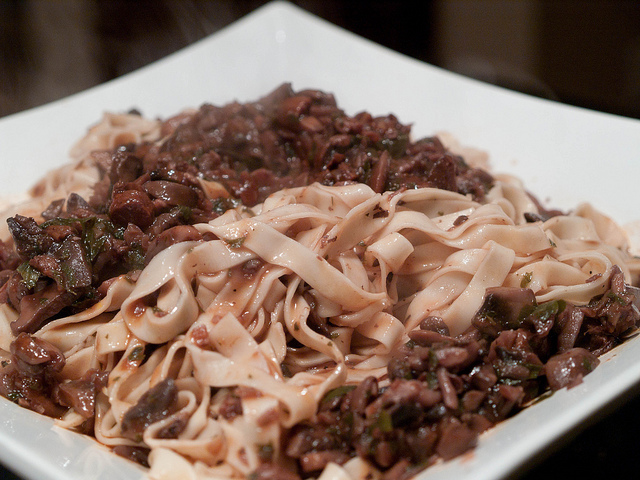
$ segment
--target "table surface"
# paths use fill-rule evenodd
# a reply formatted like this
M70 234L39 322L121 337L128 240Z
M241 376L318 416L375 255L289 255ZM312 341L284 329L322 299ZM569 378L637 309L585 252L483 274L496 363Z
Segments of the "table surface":
M500 9L510 2L482 2L484 11L474 2L455 2L455 10L445 1L426 2L410 15L406 15L407 9L417 9L413 2L382 0L343 2L337 0L302 0L294 3L356 33L416 58L507 87L569 103L640 119L640 82L627 85L633 78L621 65L630 65L640 73L640 10L634 2L609 2L586 12L586 23L614 25L609 28L594 28L588 32L595 49L583 49L575 62L584 67L599 65L601 85L595 83L586 89L583 77L572 74L571 66L552 59L556 54L544 46L557 41L553 28L568 12L559 7L549 8L554 2L530 1L525 9L511 5L506 12ZM49 2L0 0L0 117L48 102L88 88L143 66L216 31L264 3L260 1L143 1L133 2L119 1ZM534 459L511 477L526 480L567 476L584 479L626 478L635 466L636 438L634 432L640 428L640 385ZM473 41L488 41L478 24L492 14L495 35L506 35L508 49L500 53L501 61L474 47ZM516 31L517 41L509 42L509 33L498 30L513 23L514 15L534 32L526 38ZM619 58L619 46L631 43L629 59L618 60L619 68L596 62L593 58L608 59ZM12 480L19 478L0 466L0 478ZM612 94L611 85L626 85L617 94ZM393 28L374 28L383 20ZM462 41L450 41L463 31ZM568 35L567 46L578 40ZM520 50L511 48L520 41ZM73 62L60 62L71 57Z

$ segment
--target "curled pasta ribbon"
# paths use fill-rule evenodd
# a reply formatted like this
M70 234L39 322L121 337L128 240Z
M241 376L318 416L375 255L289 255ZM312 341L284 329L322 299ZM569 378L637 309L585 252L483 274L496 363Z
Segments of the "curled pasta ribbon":
M146 342L157 344L166 342L185 332L194 321L198 313L198 306L191 287L191 271L193 267L188 262L189 256L184 254L196 245L192 242L183 242L165 249L152 259L150 264L141 274L132 293L122 304L122 313L127 326L137 337ZM148 305L145 299L152 294L157 294L157 299L152 305Z

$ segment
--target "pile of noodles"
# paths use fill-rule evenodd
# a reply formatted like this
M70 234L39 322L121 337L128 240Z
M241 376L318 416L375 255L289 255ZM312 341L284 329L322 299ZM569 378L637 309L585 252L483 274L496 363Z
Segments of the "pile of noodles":
M582 305L606 290L612 265L619 265L630 284L640 272L640 263L629 254L624 231L588 205L580 205L570 215L554 217L545 222L526 223L523 213L539 211L519 181L499 174L483 205L455 192L427 188L377 194L364 184L328 187L317 184L278 192L253 209L237 207L207 224L195 225L208 241L178 243L157 254L135 281L126 275L117 279L100 302L79 314L51 321L34 334L60 348L67 358L62 377L75 380L92 368L110 371L108 385L96 398L95 439L108 446L140 444L121 435L123 416L150 388L168 377L176 380L179 410L145 430L142 440L150 449L151 479L192 479L243 478L259 466L261 446L272 445L274 459L279 459L283 430L314 415L323 396L335 387L373 375L384 383L390 353L428 315L442 316L453 336L465 330L482 302L486 287L525 285L534 291L538 302L562 299ZM99 172L87 152L123 143L157 138L159 124L136 116L108 115L74 149L75 162L58 170L34 188L33 198L4 212L5 218L15 213L36 216L55 198L64 198L72 191L88 196ZM330 464L319 478L376 478L376 471L358 458L342 466ZM238 385L260 392L242 397L242 415L228 420L217 414L223 395ZM12 337L9 325L17 316L7 305L0 306L1 348L8 350ZM177 438L161 438L156 434L178 417L187 424ZM307 324L311 314L329 320L330 336L318 334ZM71 410L59 423L73 429L85 420ZM148 343L156 346L143 363L139 353ZM242 266L255 259L252 274L243 273ZM287 347L287 339L293 337L299 347Z

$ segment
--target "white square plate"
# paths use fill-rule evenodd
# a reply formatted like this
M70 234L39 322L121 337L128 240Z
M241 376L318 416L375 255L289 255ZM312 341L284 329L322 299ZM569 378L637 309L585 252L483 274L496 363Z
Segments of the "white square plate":
M394 112L403 123L412 123L415 138L447 130L464 144L488 151L494 170L514 174L524 179L528 188L551 205L567 210L586 200L622 223L640 218L632 194L640 177L640 121L570 107L518 94L454 75L387 50L318 19L289 4L275 1L210 37L141 70L72 97L0 120L0 157L4 174L0 177L0 195L21 193L46 171L64 162L70 146L106 111L125 111L136 107L147 116L166 116L206 102L215 104L255 100L283 82L292 82L295 89L315 88L335 93L339 105L351 115L363 110L381 115ZM460 480L496 479L505 476L544 447L640 380L640 339L635 338L606 356L600 366L578 387L559 392L484 434L476 450L448 463L437 465L417 477L421 480L453 478ZM143 470L113 455L90 439L53 427L53 422L0 398L0 461L31 480L139 479Z

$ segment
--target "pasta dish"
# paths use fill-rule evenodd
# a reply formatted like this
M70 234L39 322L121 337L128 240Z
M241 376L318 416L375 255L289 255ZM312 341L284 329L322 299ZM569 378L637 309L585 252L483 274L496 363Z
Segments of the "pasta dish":
M576 384L598 365L598 357L618 345L640 324L638 285L640 260L631 253L626 232L586 202L569 212L547 209L515 177L489 172L485 155L462 147L444 135L416 140L396 116L347 115L331 94L314 90L295 91L287 83L255 102L200 107L164 120L146 119L138 112L105 115L71 151L72 162L53 171L33 187L28 198L4 210L0 229L0 394L22 406L57 419L60 425L87 435L146 468L150 479L409 479L434 463L453 458L476 446L480 434L546 394Z

